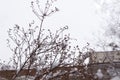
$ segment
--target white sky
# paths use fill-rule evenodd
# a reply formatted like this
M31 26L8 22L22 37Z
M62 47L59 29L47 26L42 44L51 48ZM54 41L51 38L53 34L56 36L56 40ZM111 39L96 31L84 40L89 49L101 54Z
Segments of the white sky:
M53 30L60 29L58 28L65 26L63 25L67 25L69 26L69 30L68 31L71 35L73 37L77 39L78 40L78 44L82 45L82 46L86 44L87 41L91 43L95 42L93 35L100 30L99 23L100 23L100 19L96 14L96 8L94 4L95 4L94 0L59 0L55 3L58 5L56 5L60 10L60 11L51 16L47 19L48 25L50 27L46 27ZM0 3L0 43L0 59L7 60L10 56L12 54L10 50L5 46L7 46L6 42L7 43L6 39L8 38L7 33L8 28L10 28L14 27L14 24L17 24L23 27L24 27L28 26L28 22L29 23L33 20L37 21L37 19L35 15L32 12L30 5L31 0L1 0Z

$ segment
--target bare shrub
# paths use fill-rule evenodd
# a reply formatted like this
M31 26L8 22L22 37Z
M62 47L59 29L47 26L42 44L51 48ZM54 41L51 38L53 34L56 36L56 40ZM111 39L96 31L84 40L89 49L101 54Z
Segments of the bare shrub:
M14 66L15 70L17 70L15 74L12 78L11 80L15 80L21 73L23 70L27 70L26 79L30 74L31 70L35 70L34 79L35 80L56 80L56 78L62 80L67 79L71 76L70 75L76 74L76 79L85 80L92 79L92 73L91 75L89 71L88 73L88 68L86 64L83 62L89 57L88 53L89 49L85 48L88 50L85 53L81 52L78 46L74 47L70 46L71 40L70 35L68 34L63 35L63 32L68 29L68 26L61 28L54 33L49 29L47 30L45 30L43 25L44 23L45 18L46 18L50 15L58 11L59 11L59 9L55 7L53 9L53 3L57 2L54 0L47 0L43 6L42 8L39 1L39 0L34 1L36 2L31 2L31 6L34 13L38 18L40 20L40 24L39 26L35 26L35 21L29 24L29 28L26 30L22 27L16 24L14 28L8 30L9 39L8 40L8 45L11 50L13 53L12 61Z

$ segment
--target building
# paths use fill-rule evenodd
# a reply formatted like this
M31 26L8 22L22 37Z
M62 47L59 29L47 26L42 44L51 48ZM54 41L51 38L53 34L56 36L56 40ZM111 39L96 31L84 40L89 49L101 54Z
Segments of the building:
M120 51L105 51L103 52L94 52L90 54L90 64L97 63L107 63L116 62L120 62Z
M55 74L67 72L71 74L61 74L61 76L57 77L59 76L54 77L56 78L51 80L93 80L93 76L94 76L97 78L95 80L99 80L99 79L97 79L98 75L102 75L100 77L100 80L105 80L109 80L113 77L117 76L118 74L120 77L120 51L106 51L102 52L92 52L89 54L87 54L87 58L89 55L90 59L90 62L87 68L86 65L85 66L75 65L76 66L57 67L51 71L51 72ZM15 75L16 71L17 70L2 70L4 71L0 71L0 77L7 78L5 79L9 80ZM26 70L22 70L18 76L18 77L21 76L23 77L24 75L28 75L28 70L24 69ZM31 69L29 75L30 76L34 76L36 75L36 71L35 69ZM84 79L81 78L85 78L80 74L82 73L86 73L83 75L88 75L84 77L86 78ZM43 68L43 72L44 72L48 71L46 69L44 70ZM87 69L87 74L85 71ZM90 74L90 75L88 74L89 72ZM20 79L15 79L18 80ZM37 79L39 80L39 78ZM31 80L33 80L32 78Z
M90 53L90 64L89 62L90 72L91 70L93 74L94 73L95 76L98 70L101 70L102 74L103 72L104 77L105 78L101 80L109 80L113 77L119 75L120 77L120 51L105 51L103 52L96 52Z

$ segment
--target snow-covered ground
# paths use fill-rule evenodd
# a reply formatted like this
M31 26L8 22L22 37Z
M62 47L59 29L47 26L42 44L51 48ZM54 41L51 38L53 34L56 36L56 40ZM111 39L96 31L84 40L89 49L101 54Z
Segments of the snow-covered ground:
M32 76L27 76L27 79L26 76L20 76L22 77L17 77L16 80L34 80L34 77Z
M120 76L116 76L111 79L109 80L120 80Z
M26 76L20 76L22 77L18 77L14 80L34 80L34 77L32 76L27 76L27 79ZM7 79L0 77L0 80L9 80Z
M7 80L7 79L0 77L0 80Z

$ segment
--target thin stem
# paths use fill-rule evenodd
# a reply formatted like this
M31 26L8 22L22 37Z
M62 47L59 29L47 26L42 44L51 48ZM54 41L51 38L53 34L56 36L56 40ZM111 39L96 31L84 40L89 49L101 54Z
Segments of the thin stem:
M40 39L40 37L42 29L44 19L44 15L43 15L40 26L39 32L37 40L39 41Z
M24 63L20 69L17 73L18 74L14 74L16 75L10 80L15 80L15 79L20 73L27 63L29 59L30 59L40 46L37 46L31 53L30 55ZM39 45L40 45L40 44L39 43Z

